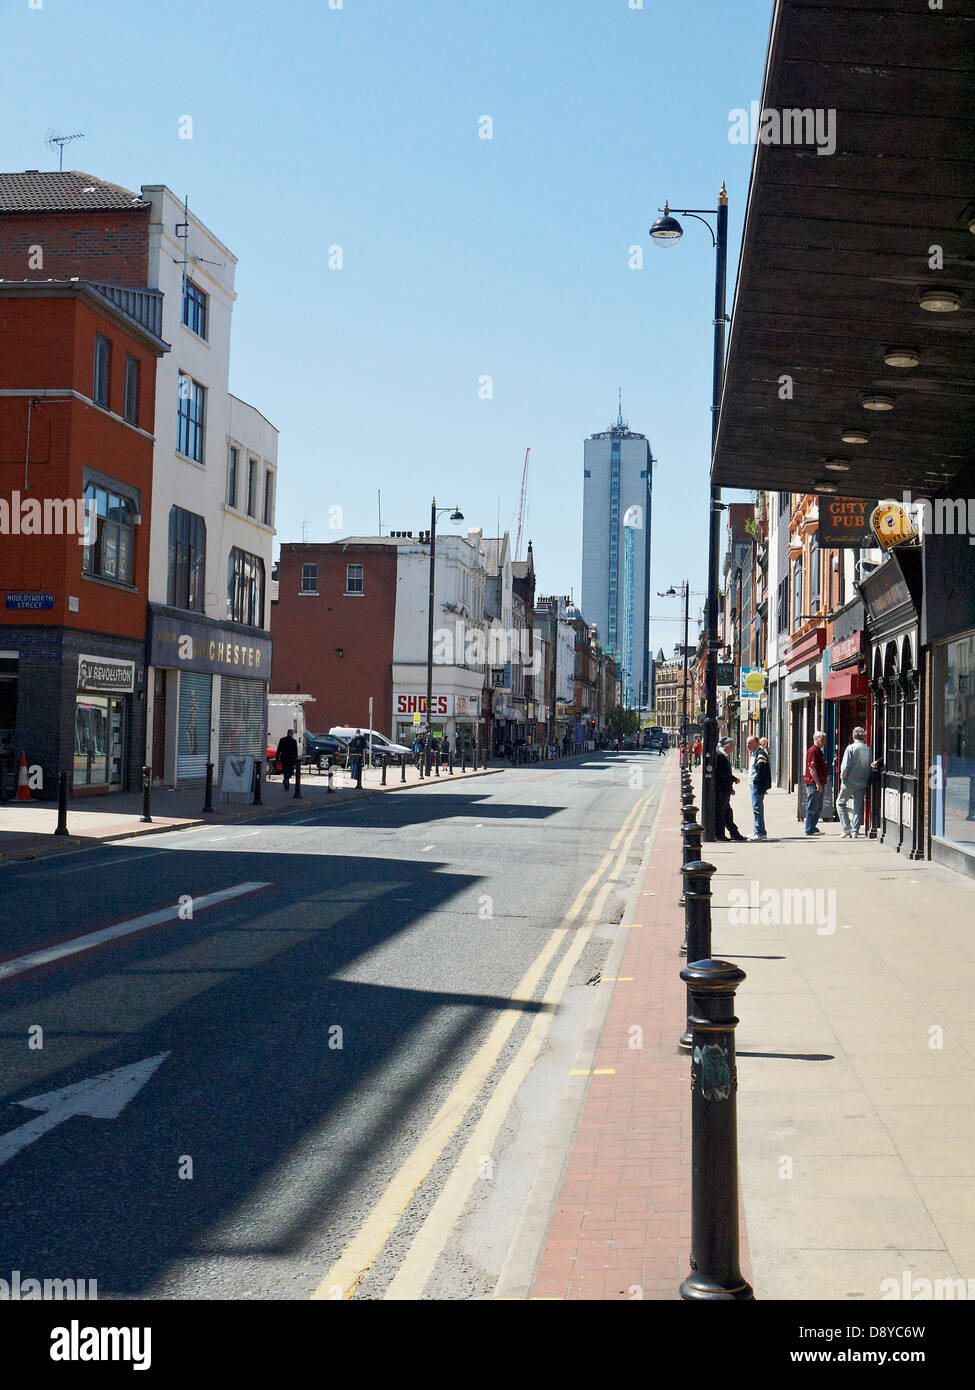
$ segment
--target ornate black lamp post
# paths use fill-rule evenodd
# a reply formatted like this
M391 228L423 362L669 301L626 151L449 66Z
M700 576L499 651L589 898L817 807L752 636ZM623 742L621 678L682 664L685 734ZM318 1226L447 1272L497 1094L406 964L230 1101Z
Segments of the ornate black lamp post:
M714 770L717 750L717 665L718 651L717 632L721 497L719 488L711 486L709 513L709 551L706 620L705 714L703 724L704 769L702 783L702 816L703 838L711 842L716 838L715 821ZM728 201L726 188L723 182L716 209L679 209L680 216L690 216L703 222L711 233L716 255L712 400L712 460L716 440L724 364L726 309L727 240ZM666 202L661 215L650 229L650 238L659 246L672 246L684 234L681 225ZM716 232L711 226L702 213L716 216Z

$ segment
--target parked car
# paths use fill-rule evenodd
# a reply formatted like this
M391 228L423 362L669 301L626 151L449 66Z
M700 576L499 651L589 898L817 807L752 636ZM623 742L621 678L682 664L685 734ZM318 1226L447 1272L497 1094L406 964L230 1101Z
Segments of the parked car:
M314 764L319 771L329 759L332 766L348 766L348 740L337 736L305 732L305 753L307 761Z
M412 750L402 745L396 744L380 733L363 728L358 729L368 742L371 736L373 761L374 766L380 765L384 755L392 763L399 765L401 761L412 757ZM340 738L347 742L355 736L357 729L353 726L336 726L329 730L329 736Z

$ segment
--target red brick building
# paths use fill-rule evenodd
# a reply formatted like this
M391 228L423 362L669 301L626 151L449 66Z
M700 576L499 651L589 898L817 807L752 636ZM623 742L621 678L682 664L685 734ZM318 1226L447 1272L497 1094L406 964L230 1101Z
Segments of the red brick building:
M137 287L147 285L150 205L142 196L79 171L50 172L28 171L16 177L16 186L7 190L0 181L0 280L67 280L74 277L95 282Z
M308 729L321 733L338 724L368 727L368 698L373 697L373 729L389 734L393 726L392 671L397 589L397 538L386 537L317 544L282 544L279 563L277 599L272 601L271 629L274 652L274 687L276 692L311 694L316 702L305 709Z
M130 290L82 281L32 283L0 281L0 750L7 775L25 751L29 765L41 767L38 794L55 795L58 770L71 772L74 790L118 790L136 786L144 754L145 638L156 362L167 347L159 335L161 296L147 289Z

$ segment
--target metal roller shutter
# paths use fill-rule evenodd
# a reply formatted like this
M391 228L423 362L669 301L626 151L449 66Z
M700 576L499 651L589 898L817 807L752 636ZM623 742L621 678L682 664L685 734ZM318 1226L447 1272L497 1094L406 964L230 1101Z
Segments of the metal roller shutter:
M265 755L265 736L267 707L266 686L264 682L224 676L221 683L219 758L218 777L222 772L226 756L244 754L263 760Z
M182 671L179 677L177 768L177 782L183 784L204 781L209 753L212 679L210 675Z

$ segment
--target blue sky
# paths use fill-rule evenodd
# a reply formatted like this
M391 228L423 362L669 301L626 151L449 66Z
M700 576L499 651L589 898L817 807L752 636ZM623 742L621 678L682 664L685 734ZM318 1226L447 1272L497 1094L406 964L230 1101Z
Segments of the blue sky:
M348 0L337 10L325 0L209 0L163 8L121 0L1 0L5 62L4 169L58 167L43 142L48 130L86 133L65 152L65 164L130 187L168 183L239 257L230 387L279 427L278 541L328 540L377 530L377 489L385 528L422 529L432 493L490 534L515 524L524 450L532 446L526 532L534 543L539 592L580 592L582 440L615 417L618 385L630 428L647 434L658 462L654 479L652 587L704 590L714 254L705 228L688 220L680 246L664 251L647 242L658 205L713 207L723 178L730 195L729 308L753 150L728 142L729 112L759 98L772 2L617 0ZM660 620L651 629L653 648L678 641L678 622ZM679 602L654 599L654 618L677 617ZM627 267L633 244L644 246L644 269ZM343 269L328 269L328 247L342 246ZM343 530L328 530L329 507L342 507ZM493 400L477 398L482 376L493 378ZM482 115L493 121L493 139L477 138ZM193 139L177 135L184 115L193 117Z

